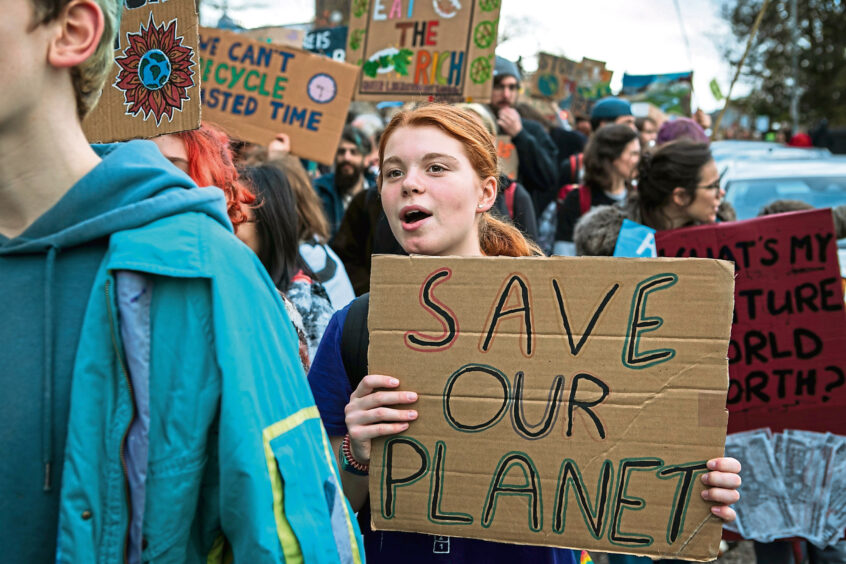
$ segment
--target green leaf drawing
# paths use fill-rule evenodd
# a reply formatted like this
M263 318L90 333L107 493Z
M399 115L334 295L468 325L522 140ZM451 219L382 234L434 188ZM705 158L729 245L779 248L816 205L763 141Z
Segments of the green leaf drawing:
M367 11L368 7L367 0L354 0L352 7L354 17L359 18L365 15Z
M411 61L412 51L408 49L402 49L394 55L393 59L394 69L396 73L402 76L408 76L408 66Z
M361 44L365 34L364 30L356 30L351 34L350 41L350 46L351 50L358 50L361 46Z
M362 66L362 70L364 74L374 79L377 76L379 65L378 61L366 61Z

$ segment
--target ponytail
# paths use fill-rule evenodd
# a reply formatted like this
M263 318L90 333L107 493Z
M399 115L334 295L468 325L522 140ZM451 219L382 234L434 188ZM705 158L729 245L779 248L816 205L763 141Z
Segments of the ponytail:
M520 230L510 223L500 220L487 212L481 215L479 226L479 239L482 252L487 256L508 256L512 257L535 256L543 256L541 249L533 242L526 239Z
M683 188L690 202L695 198L696 188L701 179L701 170L712 158L708 144L696 143L687 139L681 139L662 145L655 151L642 157L638 169L638 184L635 198L630 197L632 207L636 206L640 213L641 223L656 230L668 229L671 223L664 209L671 201L676 188Z

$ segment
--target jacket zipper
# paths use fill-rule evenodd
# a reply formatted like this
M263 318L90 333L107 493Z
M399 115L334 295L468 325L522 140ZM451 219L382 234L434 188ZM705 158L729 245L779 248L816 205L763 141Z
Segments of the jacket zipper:
M110 274L105 283L105 294L109 318L111 339L118 362L128 388L132 409L132 415L121 440L120 453L120 459L124 475L124 485L128 508L129 521L124 538L123 555L124 564L128 561L129 537L132 512L132 501L130 487L128 477L128 468L126 462L126 442L129 431L136 415L133 385L124 361L123 355L118 344L116 336L117 334L116 321L111 299L111 285L112 279Z

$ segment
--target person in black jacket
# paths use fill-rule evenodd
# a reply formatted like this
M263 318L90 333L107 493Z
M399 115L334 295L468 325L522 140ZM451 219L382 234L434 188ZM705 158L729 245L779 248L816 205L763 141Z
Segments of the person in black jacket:
M499 134L510 136L518 154L519 163L517 180L531 193L537 215L554 199L557 189L557 152L554 144L542 125L535 121L521 118L515 107L519 96L521 74L516 64L497 55L495 65L493 89L490 102L490 106L496 118Z
M342 261L353 287L355 294L359 296L369 291L372 254L406 254L391 231L383 210L377 187L373 187L359 192L353 198L344 214L338 230L330 243L331 247Z

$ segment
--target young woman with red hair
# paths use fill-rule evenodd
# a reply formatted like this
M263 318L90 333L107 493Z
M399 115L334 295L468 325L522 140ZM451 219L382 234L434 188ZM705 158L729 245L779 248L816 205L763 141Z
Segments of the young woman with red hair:
M393 234L408 253L436 256L533 256L541 253L514 227L495 218L489 212L496 198L498 171L494 140L475 116L452 106L433 104L397 114L383 133L379 149L380 176L378 181L383 207ZM349 310L366 299L366 294L332 316L308 376L322 420L338 457L344 491L358 515L368 562L433 562L443 551L443 542L437 544L430 535L395 532L375 532L370 529L367 475L372 439L404 432L417 417L416 410L401 408L416 403L416 393L391 391L401 385L398 379L387 375L367 374L365 366L348 365L340 341L347 321L360 325L347 334L366 334L366 314L348 318ZM570 550L496 543L471 539L452 538L447 542L449 562L536 562L576 564L579 553ZM709 499L719 503L736 502L739 464L732 459L715 459L709 477ZM733 520L733 510L718 504L713 513ZM363 350L356 356L365 363L367 343L362 340ZM353 390L351 374L364 374Z
M203 124L199 129L155 137L152 141L157 144L163 155L184 172L199 186L217 186L224 192L227 204L227 213L237 234L238 226L250 220L249 205L255 201L255 197L247 186L240 179L234 163L228 136L217 128L209 124Z

